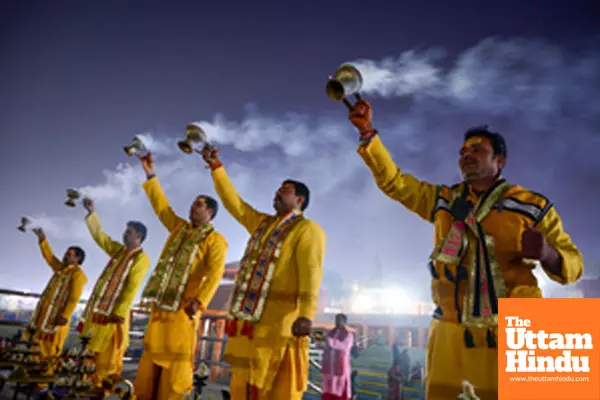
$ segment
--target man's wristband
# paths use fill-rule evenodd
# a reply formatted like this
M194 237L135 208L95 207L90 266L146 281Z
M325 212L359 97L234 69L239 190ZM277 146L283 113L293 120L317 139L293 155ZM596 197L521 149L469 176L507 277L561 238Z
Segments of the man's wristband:
M372 138L378 134L378 131L375 129L369 129L359 132L359 134L360 142L365 143L369 142Z
M222 166L223 165L221 161L219 160L217 160L209 164L209 168L212 170L214 170Z

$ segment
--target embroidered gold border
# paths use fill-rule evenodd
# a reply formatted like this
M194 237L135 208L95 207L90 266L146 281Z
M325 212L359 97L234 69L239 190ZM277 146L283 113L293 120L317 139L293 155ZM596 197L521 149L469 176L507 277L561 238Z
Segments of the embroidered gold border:
M54 321L64 305L67 297L67 290L75 268L65 267L59 271L55 272L46 287L42 295L30 320L29 326L46 334L55 334L57 328L54 323ZM51 298L48 302L43 318L42 323L38 325L36 322L40 312L42 312L41 307L44 303L46 298L50 293L51 288L55 287L55 283L57 286L53 293Z
M269 292L270 285L283 244L288 235L297 223L303 220L303 215L300 213L292 213L286 218L280 221L270 234L270 236L281 227L288 223L292 224L286 231L282 232L282 237L278 238L278 243L273 251L273 255L266 270L261 291L256 301L256 306L252 312L247 312L240 310L254 269L262 256L262 251L260 251L261 244L274 239L268 238L261 240L267 228L276 218L272 217L265 221L265 225L258 228L255 235L252 236L247 246L247 252L242 260L243 267L243 277L239 285L239 289L234 291L233 300L230 309L230 315L235 318L253 323L260 321Z
M112 276L108 276L105 280L101 291L98 296L94 299L93 312L102 315L108 316L112 315L115 305L116 301L118 298L123 287L124 283L127 278L134 261L135 261L137 253L135 253L128 257L127 264L124 272L123 273L117 288L110 302L109 306L106 311L102 310L98 308L99 304L102 300L111 280ZM112 268L110 275L114 274L114 270L122 263L111 263L111 266L116 264L116 267Z
M268 217L262 223L249 239L244 254L240 263L240 270L236 278L236 283L229 312L230 316L238 319L242 319L245 317L239 311L253 270L258 260L260 255L259 253L262 237L270 225L276 221L276 217Z
M164 284L163 286L164 288L159 299L156 303L156 307L165 311L174 312L178 311L181 301L181 295L182 295L189 278L189 273L192 265L194 261L199 247L198 244L195 244L192 251L189 256L187 262L183 275L177 287L177 293L174 302L170 305L166 303L163 303L163 299L166 289L167 289L172 278L172 273L169 279L163 279ZM205 236L204 237L200 240L204 240Z
M102 282L102 277L105 273L108 268L112 265L114 259L111 259L96 282L92 291L90 297L87 301L84 310L79 319L80 322L85 322L89 316L93 309L97 298L97 294L100 289Z
M214 229L211 223L199 228L195 229L188 238L189 225L183 225L169 241L150 278L143 291L142 298L144 303L143 307L147 308L153 304L159 309L170 312L174 312L178 311L181 303L181 297L189 280L190 270L195 261L199 246ZM180 253L188 247L190 242L194 244L185 261L185 266L180 278L175 278L175 269L174 264L181 258ZM173 299L167 302L165 300L165 295L167 291L172 285L174 279L178 279L174 289L176 293ZM147 294L152 290L156 293L152 297ZM164 267L164 271L160 271L160 267Z
M148 303L147 306L149 306L162 296L168 282L164 277L168 275L169 269L179 248L178 243L180 244L184 239L188 229L188 224L184 224L177 229L175 233L171 234L167 240L167 243L161 253L157 263L151 274L151 275L142 292L142 299Z

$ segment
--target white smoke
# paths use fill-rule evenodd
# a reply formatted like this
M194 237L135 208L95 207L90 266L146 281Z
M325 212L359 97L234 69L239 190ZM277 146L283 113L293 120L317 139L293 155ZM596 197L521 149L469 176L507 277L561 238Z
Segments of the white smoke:
M387 146L401 167L428 181L453 183L456 178L456 153L465 128L488 121L506 135L509 145L508 175L518 176L524 186L531 184L556 202L559 208L572 200L571 187L589 187L588 197L577 196L576 210L564 219L568 230L577 227L572 236L583 245L589 235L597 235L587 216L594 215L600 191L597 181L600 173L598 124L600 120L600 51L594 49L579 53L534 40L518 39L512 40L486 39L456 57L440 50L410 51L382 60L358 60L354 62L364 76L364 93L376 109L374 122ZM308 215L321 223L327 233L326 267L347 273L349 281L352 276L368 279L376 253L382 259L387 281L395 280L413 286L427 298L427 274L424 265L431 248L431 227L381 194L356 152L357 142L356 133L342 112L337 118L290 113L270 116L249 105L242 120L230 120L222 114L198 122L207 133L209 142L220 146L222 159L240 195L258 209L270 212L273 192L284 178L291 177L306 182L312 191ZM104 171L95 184L79 188L84 194L93 198L106 231L118 240L127 220L142 220L150 230L145 248L155 261L167 234L152 211L141 186L145 178L137 159L132 160ZM184 135L152 132L141 135L142 141L156 155L158 176L173 207L182 217L186 217L192 200L201 192L215 196L211 179L198 154L184 155L175 145ZM89 277L92 282L107 260L96 248L82 222L84 211L77 210L58 215L39 215L38 221L59 244L81 243L89 254ZM228 261L238 260L249 236L222 208L214 223L229 241ZM393 114L377 114L378 106L399 97L403 102ZM536 170L522 170L519 160L535 156L539 166ZM554 184L558 178L565 182L561 191ZM576 176L569 173L571 166L582 172Z
M137 136L144 145L146 149L156 155L161 155L170 156L176 152L176 148L172 145L178 140L176 138L164 137L158 139L154 136L152 132L147 132L137 135Z

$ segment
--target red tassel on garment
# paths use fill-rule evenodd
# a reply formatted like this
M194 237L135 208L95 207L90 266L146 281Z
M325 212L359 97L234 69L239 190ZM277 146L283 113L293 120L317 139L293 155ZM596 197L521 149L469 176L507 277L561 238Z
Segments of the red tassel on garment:
M237 321L232 319L233 320L227 320L225 326L225 333L228 335L226 336L232 337L236 336L237 332Z
M247 321L244 321L241 332L242 335L246 336L250 339L254 338L253 337L254 329L254 325Z

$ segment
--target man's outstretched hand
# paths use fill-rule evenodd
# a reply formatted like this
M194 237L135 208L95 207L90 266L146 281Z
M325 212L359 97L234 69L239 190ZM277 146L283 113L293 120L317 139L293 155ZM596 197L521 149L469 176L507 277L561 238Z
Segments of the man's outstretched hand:
M370 105L367 101L363 100L353 105L353 106L349 113L349 119L351 123L355 126L361 135L361 136L368 133L373 130L372 125L372 109Z
M218 165L222 165L219 157L219 150L216 146L206 145L200 153L207 166L212 168Z
M46 238L46 236L42 228L35 228L31 231L37 236L40 243L42 243Z
M152 155L149 151L147 154L143 156L138 154L137 156L141 163L143 169L147 177L151 176L155 174L155 162L152 157Z

